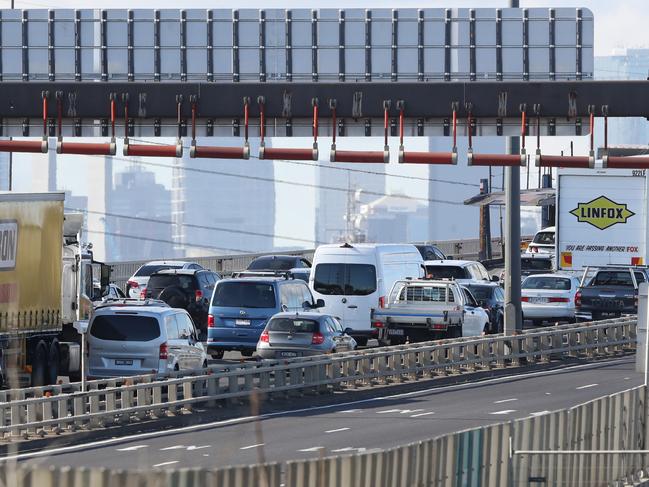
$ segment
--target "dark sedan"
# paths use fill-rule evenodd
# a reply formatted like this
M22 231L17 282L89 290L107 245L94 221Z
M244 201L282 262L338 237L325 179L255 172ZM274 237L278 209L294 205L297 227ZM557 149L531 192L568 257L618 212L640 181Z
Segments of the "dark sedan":
M504 293L502 289L498 284L492 283L486 283L484 284L467 284L466 286L471 292L480 306L488 312L489 316L489 334L500 333L503 331L504 315Z

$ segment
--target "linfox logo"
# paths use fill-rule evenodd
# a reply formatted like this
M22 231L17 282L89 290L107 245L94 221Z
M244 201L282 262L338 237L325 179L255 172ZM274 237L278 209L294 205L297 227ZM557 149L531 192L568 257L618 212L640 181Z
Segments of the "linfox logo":
M0 221L0 271L7 270L11 270L15 268L18 237L18 225L16 220L8 221L4 221Z
M600 196L586 203L579 203L577 208L573 209L570 213L577 217L577 221L587 223L601 230L603 230L619 223L622 224L626 223L629 218L636 214L628 209L627 205L617 203L604 196Z

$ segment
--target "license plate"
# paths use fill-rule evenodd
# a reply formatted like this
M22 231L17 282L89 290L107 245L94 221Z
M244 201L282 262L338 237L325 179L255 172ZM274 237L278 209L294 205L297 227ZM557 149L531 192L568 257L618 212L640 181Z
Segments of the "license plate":
M133 361L132 359L128 360L122 359L116 359L115 361L115 365L118 366L131 366L133 365Z
M252 323L251 322L250 320L242 319L236 319L235 321L235 325L240 326L248 326Z
M285 351L283 352L279 352L280 357L288 358L289 357L296 357L298 356L297 352L289 352Z
M534 297L530 298L530 300L531 303L543 304L548 302L548 298L540 297Z
M388 335L392 335L403 336L404 334L404 330L402 329L388 329Z

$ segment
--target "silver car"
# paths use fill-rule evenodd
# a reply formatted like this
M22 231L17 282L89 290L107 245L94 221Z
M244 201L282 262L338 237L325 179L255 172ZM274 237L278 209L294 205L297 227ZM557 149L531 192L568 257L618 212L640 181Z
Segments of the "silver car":
M356 348L356 341L344 330L338 319L330 315L308 312L303 313L283 312L274 315L269 321L261 335L256 350L258 355L262 358L288 358L352 350Z
M160 374L168 372L206 367L208 358L203 344L197 340L198 334L190 316L185 310L172 308L161 302L140 301L130 302L122 300L117 302L109 302L98 307L88 326L88 376L92 378L104 378L146 374Z

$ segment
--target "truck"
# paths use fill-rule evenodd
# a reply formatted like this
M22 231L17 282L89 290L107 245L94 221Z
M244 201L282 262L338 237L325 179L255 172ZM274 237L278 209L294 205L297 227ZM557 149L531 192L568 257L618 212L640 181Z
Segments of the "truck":
M595 321L611 317L618 317L624 314L637 314L638 296L638 287L640 283L646 282L648 277L647 268L643 267L612 266L596 269L592 278L590 274L591 268L587 267L584 271L580 287L575 296L576 317L580 320L587 320L591 319Z
M480 308L470 292L454 280L407 279L396 281L391 290L383 307L372 309L371 318L372 327L378 330L379 343L394 344L450 338L465 336L480 335L488 325L489 317L485 310Z
M586 170L570 169L560 169L557 176L556 209L556 266L559 271L568 272L580 277L586 267L595 268L609 266L641 266L647 263L647 239L649 227L647 223L647 177L646 170L593 169Z
M110 268L93 260L91 248L82 244L81 234L83 214L64 214L64 193L24 193L2 192L0 196L0 378L2 386L16 387L28 385L37 386L55 384L59 376L68 376L72 382L79 380L81 373L81 336L78 331L81 322L90 318L93 309L92 300L100 297L93 283L94 274L99 274L100 287L107 287L110 277Z

